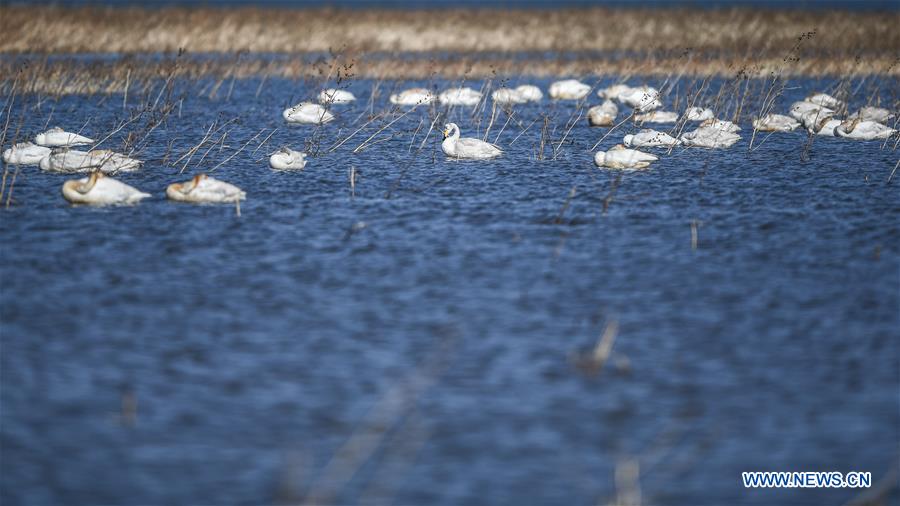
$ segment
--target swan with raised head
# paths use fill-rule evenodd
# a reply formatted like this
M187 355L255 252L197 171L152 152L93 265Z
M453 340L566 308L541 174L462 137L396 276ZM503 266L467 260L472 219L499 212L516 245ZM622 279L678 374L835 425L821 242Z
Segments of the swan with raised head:
M887 109L873 106L864 106L848 118L851 119L859 119L863 121L874 121L880 123L885 123L893 118L895 115Z
M648 167L651 163L659 159L654 155L636 150L625 148L623 145L619 144L605 152L600 151L594 154L594 161L597 166L616 169L640 169Z
M432 92L425 88L412 88L390 96L390 103L397 105L408 105L431 104L436 98Z
M482 93L471 88L467 87L462 87L458 88L453 88L443 91L438 97L441 104L454 106L474 106L478 104L482 97Z
M305 153L293 150L287 147L284 147L269 157L269 162L272 169L281 170L298 170L302 169L306 166L307 162Z
M762 118L755 118L752 122L753 128L758 131L774 132L777 131L792 131L800 126L800 122L789 116L770 113Z
M636 134L629 134L624 136L623 142L626 147L668 147L680 145L682 142L666 133L650 129L642 129Z
M613 126L613 125L618 114L618 108L615 103L608 99L603 102L603 104L591 107L588 111L588 121L590 126Z
M836 109L840 108L843 104L843 102L830 95L823 93L818 93L816 94L812 94L805 99L805 101L811 103L824 107L831 109Z
M516 86L515 90L517 94L527 102L535 102L539 101L543 98L543 94L541 90L537 86L526 84Z
M789 111L790 116L802 122L802 117L812 112L817 112L822 113L833 114L835 110L807 101L799 101L793 103Z
M460 138L460 131L458 126L454 123L450 123L444 126L443 135L442 150L447 156L458 159L490 159L501 155L504 152L497 146L481 140L473 138Z
M626 84L615 84L603 89L597 91L597 95L602 98L609 99L618 99L618 96L621 95L626 94L632 90L632 87Z
M688 146L708 148L726 148L730 147L740 139L740 135L716 128L710 127L700 127L693 131L682 134L680 139L684 145Z
M63 185L62 192L65 199L74 204L106 205L134 204L143 199L151 196L100 172L96 171L84 178L66 181Z
M654 88L647 86L640 86L618 95L619 102L629 106L639 112L648 112L663 107L660 98L659 91Z
M93 170L98 170L104 173L127 172L139 169L142 163L141 161L109 150L93 150L88 152L64 149L54 149L48 156L40 160L40 168L45 171L58 172L85 172Z
M646 113L634 115L634 121L638 123L654 123L658 124L671 123L676 123L678 120L678 113L667 111L659 111L657 110Z
M334 120L334 115L321 105L308 102L302 102L283 111L283 117L288 123L307 124L323 124Z
M182 183L174 183L169 185L166 190L167 197L174 201L196 203L233 203L246 198L246 193L236 186L210 177L205 174L198 174L189 181Z
M694 106L687 109L684 114L686 121L703 121L714 118L715 116L714 112L711 109Z
M93 144L94 140L78 134L65 131L59 127L55 127L37 135L35 139L34 143L41 146L50 147L66 147Z
M5 163L15 165L39 165L42 159L50 155L51 148L36 145L30 142L17 143L3 151L2 158Z
M710 118L701 122L700 127L707 127L714 128L725 131L733 133L739 132L741 128L733 122L725 120L719 120L714 118Z
M874 121L867 121L856 119L843 121L833 132L838 136L858 140L863 140L886 139L897 133L897 130Z
M356 97L349 91L330 88L331 89L326 89L320 92L319 97L319 102L323 104L347 104L356 100Z
M549 94L551 98L559 100L580 100L587 96L590 92L591 88L590 86L575 79L568 79L554 82L549 86Z

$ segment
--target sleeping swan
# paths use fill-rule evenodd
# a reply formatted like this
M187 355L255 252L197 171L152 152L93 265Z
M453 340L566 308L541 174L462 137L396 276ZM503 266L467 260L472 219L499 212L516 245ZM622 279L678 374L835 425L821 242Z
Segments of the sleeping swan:
M789 116L769 113L765 117L752 120L752 125L755 130L760 131L774 132L779 131L792 131L800 126L800 122Z
M47 156L40 160L40 168L45 171L58 172L86 172L96 169L105 173L133 171L139 169L142 163L141 161L109 150L94 150L87 152L62 148L54 150Z
M356 100L356 97L350 92L345 90L331 89L322 90L319 95L319 102L323 104L347 104Z
M167 187L166 194L169 199L180 202L201 203L231 203L246 199L246 193L236 186L210 177L204 174L198 174L191 180L184 183L173 183Z
M854 119L845 121L835 128L834 132L837 136L852 139L861 140L886 139L897 133L897 130L891 128L874 121Z
M606 99L603 104L591 107L588 111L588 121L590 126L613 126L613 125L618 114L618 108L612 100Z
M659 160L656 156L636 150L626 148L620 144L612 148L606 152L597 152L594 157L595 164L599 167L603 167L617 169L639 169L648 167L651 162Z
M570 79L553 82L549 89L550 97L554 99L569 100L580 100L587 96L591 90L591 86L574 79Z
M303 102L283 111L283 117L288 123L311 124L322 124L330 122L334 119L334 115L327 111L326 108L318 104L306 102Z
M497 146L478 139L470 138L460 138L460 131L458 126L454 123L450 123L445 125L443 133L444 139L442 143L442 150L447 156L458 159L487 159L494 158L501 155L504 152Z
M298 151L293 150L287 147L285 147L271 155L269 160L271 168L278 170L296 170L303 169L306 165L306 154Z
M64 131L60 128L56 127L39 134L35 138L35 144L47 147L62 147L82 145L93 144L94 140L77 134Z
M462 87L458 88L452 88L446 90L439 95L439 100L443 105L474 106L478 104L482 97L481 93L468 87Z
M635 134L629 134L624 136L623 141L624 145L628 147L667 147L680 145L681 141L673 137L666 133L650 129L644 129Z
M430 104L435 100L435 96L428 89L422 88L412 88L390 96L390 103L397 105L409 105Z
M97 171L91 173L89 177L66 181L62 188L62 193L65 199L74 204L105 205L132 204L136 203L150 195L118 181Z
M22 143L17 143L3 152L2 157L3 161L8 164L19 165L39 165L42 159L51 154L51 148L36 145L30 142L24 142Z

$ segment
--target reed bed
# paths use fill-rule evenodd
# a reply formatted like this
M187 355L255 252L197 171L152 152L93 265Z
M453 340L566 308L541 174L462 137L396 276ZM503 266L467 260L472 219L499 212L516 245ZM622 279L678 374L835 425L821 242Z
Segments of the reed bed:
M382 9L348 10L325 9L201 8L85 8L12 6L0 8L0 52L95 53L157 52L184 49L195 52L310 52L343 48L356 51L411 52L460 51L654 51L674 48L736 52L765 51L791 45L799 33L816 30L818 35L808 45L816 52L846 53L895 52L900 48L899 13L746 9L708 10L679 8L661 9L618 9L600 8L544 10L429 10L407 11Z

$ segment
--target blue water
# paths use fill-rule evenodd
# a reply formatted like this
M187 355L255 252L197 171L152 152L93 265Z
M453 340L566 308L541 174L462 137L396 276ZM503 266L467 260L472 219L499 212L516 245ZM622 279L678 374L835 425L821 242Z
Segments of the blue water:
M349 83L361 101L336 109L337 121L322 128L285 126L279 114L285 105L316 93L314 83L269 79L222 84L216 99L192 93L148 139L143 170L119 178L155 196L137 206L100 209L68 206L58 191L66 177L24 167L16 179L12 205L0 218L0 385L0 498L3 504L263 504L291 502L433 504L606 504L617 497L616 469L638 462L643 503L664 505L838 505L859 493L844 489L748 490L741 486L742 470L870 471L877 481L896 463L900 430L898 327L900 245L900 181L886 182L898 158L892 145L818 137L804 157L805 133L774 134L749 153L750 121L742 118L743 138L732 150L673 150L647 171L622 173L594 168L590 148L605 132L579 119L555 158L536 159L542 120L512 141L545 111L552 141L559 141L575 109L569 102L523 106L496 141L507 153L495 162L446 161L435 130L417 154L436 110L417 109L375 138L382 141L355 155L350 152L384 123L378 120L331 154L326 149L387 107L387 91L404 83L386 82L369 110L370 81ZM58 124L99 138L125 116L121 96L18 98L29 106L23 134ZM164 200L165 186L223 162L263 128L262 135L211 175L241 186L249 194L238 215L233 207L177 205ZM299 149L318 136L322 150L301 173L270 171L265 157L283 144ZM226 148L198 154L185 172L162 161L171 142L170 163L197 142L215 120L229 121ZM610 362L594 373L576 365L612 321L619 326ZM491 108L472 118L467 110L449 112L466 136L484 134ZM796 81L777 104L780 111L809 91L828 88L834 81ZM599 145L608 149L635 126L625 125ZM500 113L488 137L493 141L507 117ZM861 106L870 92L861 87L850 108ZM360 173L353 193L348 182L351 167ZM203 87L179 83L174 94Z

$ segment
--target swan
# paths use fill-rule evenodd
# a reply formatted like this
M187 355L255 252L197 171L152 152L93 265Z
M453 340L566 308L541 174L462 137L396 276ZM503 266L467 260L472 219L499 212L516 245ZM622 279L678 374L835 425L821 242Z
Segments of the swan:
M615 103L608 99L603 102L603 104L591 107L588 111L588 121L590 126L611 126L613 125L618 114L618 108Z
M435 99L434 93L424 88L412 88L390 96L390 103L397 105L408 105L431 104Z
M711 109L698 107L694 106L687 109L684 114L686 121L703 121L714 118L715 116L714 112Z
M552 99L569 100L580 100L587 96L591 90L590 86L575 79L570 79L553 82L549 88L549 93Z
M493 101L502 104L522 104L528 101L514 89L504 88L493 91L492 96Z
M654 88L646 86L634 88L617 96L619 102L629 106L640 112L648 112L662 107L662 103L659 99L659 91Z
M833 114L830 110L821 109L823 110L812 110L801 116L800 123L812 134L824 136L835 136L835 128L841 124L841 120L832 118Z
M680 145L682 142L666 133L650 129L642 129L636 134L629 134L624 136L623 142L626 147L668 147Z
M96 171L91 173L89 177L67 181L63 184L62 193L65 199L74 204L106 205L127 204L133 204L151 196L100 172Z
M303 169L307 163L305 153L293 150L287 147L285 147L270 156L269 161L271 168L278 170L296 170Z
M648 113L640 114L635 115L634 120L639 123L655 123L659 124L664 123L676 123L678 120L678 114L674 112L664 111L660 111L652 111Z
M732 133L735 133L741 131L741 128L733 122L724 120L720 120L713 118L705 120L700 124L700 127L705 127L714 128Z
M779 131L792 131L800 126L800 122L789 116L769 113L762 118L754 119L752 123L754 129L758 131L768 131L772 132Z
M17 143L3 152L2 156L2 160L8 164L21 165L39 165L42 159L48 156L51 152L51 148L36 145L30 142Z
M657 156L632 149L627 149L623 145L619 144L605 152L595 152L594 161L598 167L604 167L616 169L636 169L645 168L649 166L651 162L659 160Z
M888 109L870 106L864 106L855 113L848 119L855 119L859 118L863 121L874 121L880 123L885 123L895 116Z
M789 111L790 116L802 122L802 117L811 112L815 112L834 113L834 110L808 101L799 101L794 103L793 103Z
M835 128L834 133L838 136L858 140L886 139L897 133L897 130L873 121L854 119L845 121Z
M468 87L461 87L459 88L452 88L446 90L439 95L439 100L443 105L476 106L480 101L483 94Z
M442 151L450 157L460 159L490 159L501 155L504 152L497 146L475 138L460 138L460 131L458 126L454 123L450 123L445 125L443 133L444 139L442 143Z
M609 99L618 99L618 96L630 92L633 88L626 84L616 84L597 91L597 95L602 98Z
M141 165L142 161L108 150L93 150L88 152L65 149L52 150L52 153L40 160L40 168L45 171L58 172L85 172L96 169L104 173L136 171Z
M832 109L836 109L840 108L843 104L843 102L830 95L823 93L816 93L818 94L813 94L807 97L804 101L811 103L824 107Z
M37 135L35 139L34 143L41 146L50 147L63 147L93 144L94 140L75 133L66 132L57 126Z
M356 97L349 91L330 88L320 92L319 97L319 102L323 104L347 104L356 100Z
M681 141L687 146L691 146L709 148L726 148L732 146L741 138L740 135L716 128L712 127L701 127L696 130L682 134Z
M289 123L312 124L323 124L334 120L334 115L327 111L327 109L321 105L308 102L302 102L283 111L283 118Z
M520 96L528 102L534 102L539 101L543 98L543 94L539 87L532 85L524 84L516 87L515 90Z
M246 199L246 193L236 186L210 177L205 174L198 174L189 181L182 183L174 183L169 185L166 190L167 197L174 201L196 203L231 203Z

